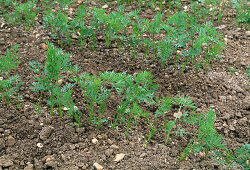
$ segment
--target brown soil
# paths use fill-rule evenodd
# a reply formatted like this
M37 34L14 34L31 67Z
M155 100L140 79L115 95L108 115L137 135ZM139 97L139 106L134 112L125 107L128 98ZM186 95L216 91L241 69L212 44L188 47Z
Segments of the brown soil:
M46 52L42 46L47 40L56 44L56 41L51 39L47 31L42 28L42 22L38 19L34 28L29 33L20 26L10 26L0 17L0 54L4 56L6 49L20 43L19 53L21 65L12 72L21 76L23 83L20 92L24 97L21 103L21 110L18 110L14 101L9 106L0 101L0 169L61 169L71 169L94 169L94 163L98 163L106 169L220 169L219 165L211 161L203 159L200 154L191 155L184 162L179 163L179 151L187 145L188 140L172 135L168 144L164 146L164 139L160 134L156 135L149 144L145 142L146 132L146 124L140 121L135 127L131 128L129 138L125 138L125 128L120 126L115 129L110 128L108 124L104 125L100 130L88 123L88 115L86 111L86 104L80 94L75 91L73 98L83 114L82 120L83 128L70 125L73 119L66 117L61 118L57 115L51 116L45 98L42 104L39 117L36 113L35 104L37 100L37 95L29 89L33 80L33 74L28 68L28 62L37 60L43 63L46 59ZM72 54L71 63L80 65L84 71L94 74L105 71L126 72L132 75L145 70L151 72L159 85L157 96L174 96L178 94L190 96L201 112L207 112L210 107L216 112L216 122L215 126L219 134L223 136L228 148L232 151L244 143L249 143L250 135L250 115L249 80L246 75L246 71L249 61L249 40L244 29L237 29L233 16L229 13L218 26L225 25L224 29L218 30L226 37L227 45L222 54L223 60L216 61L210 70L205 74L201 72L196 72L192 69L187 69L184 73L176 69L170 64L164 69L156 62L142 58L140 52L135 59L131 59L128 50L119 55L116 48L105 48L104 41L99 38L98 48L94 52L87 48L82 51L75 46L64 50ZM112 117L117 105L116 98L113 96L105 113L105 117ZM123 152L126 156L119 162L114 161L115 155ZM147 14L151 18L154 11L149 7L145 11L151 11L152 14ZM230 67L236 68L236 72L229 72ZM95 137L98 141L95 145L92 141ZM102 6L91 3L87 6ZM191 128L186 130L192 132ZM239 170L243 168L238 166Z

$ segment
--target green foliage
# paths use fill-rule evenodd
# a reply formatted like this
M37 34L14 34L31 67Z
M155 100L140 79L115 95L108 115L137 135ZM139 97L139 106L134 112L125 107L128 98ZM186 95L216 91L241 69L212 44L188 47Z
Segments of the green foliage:
M20 87L23 83L20 81L20 77L17 75L11 76L11 70L17 67L18 67L19 63L18 49L19 45L16 45L11 48L12 49L7 49L6 54L5 56L1 56L0 61L0 75L4 75L3 74L7 75L7 79L3 79L3 76L1 81L0 79L0 99L5 98L6 103L9 104L10 102L10 97L12 97L18 91ZM21 96L18 98L19 99ZM19 103L19 100L18 101Z
M10 97L12 97L17 91L18 93L18 91L20 87L23 83L20 81L20 77L17 75L13 76L11 76L7 79L3 80L0 80L0 99L6 98L5 99L6 103L9 104L10 102ZM19 100L21 96L19 96L18 101L19 104Z
M132 121L135 117L139 118L143 113L138 103L145 102L150 105L153 101L154 94L156 87L153 83L152 77L150 73L146 72L139 73L137 76L126 75L126 73L103 72L105 73L100 73L99 77L94 76L96 75L91 76L87 73L83 73L78 79L77 77L77 82L80 86L82 88L83 94L87 102L88 106L89 117L91 122L97 124L97 127L100 128L102 123L107 121L104 119L102 119L107 103L111 93L114 92L123 97L122 102L117 110L117 114L114 121L112 126L115 127L118 121L125 120L125 116L127 115L127 127L126 136L128 135L128 131ZM98 104L99 108L96 116L95 108Z
M48 104L50 105L51 109L51 114L53 114L53 108L56 104L58 106L60 114L60 116L62 116L61 107L62 105L66 107L68 107L71 102L69 101L69 97L72 93L70 89L71 85L69 84L61 89L59 86L58 82L59 78L63 78L62 73L65 72L69 71L71 69L70 58L69 54L63 53L63 51L54 47L55 46L50 43L46 43L48 44L47 56L47 60L44 66L42 65L38 62L37 61L29 63L30 67L30 69L36 73L38 75L37 76L33 78L36 80L31 88L31 89L35 91L39 91L42 95L43 92L47 92L50 97L49 101L48 99Z
M124 82L122 81L125 74L123 73L118 74L113 72L108 72L100 73L99 77L94 76L96 75L91 76L87 73L86 72L82 74L81 74L79 78L76 78L77 83L79 84L82 90L84 96L87 102L89 115L90 119L90 122L97 124L98 129L100 129L102 123L106 122L106 120L102 118L109 98L112 91L115 90L119 95L122 91L122 87L124 87ZM98 103L99 107L98 115L96 117L94 111L95 107ZM110 87L111 85L111 88L107 88Z
M238 24L247 23L245 24L250 24L250 15L249 10L250 10L248 5L248 1L244 0L231 0L232 5L233 3L233 8L237 9L236 10L236 20Z
M238 165L242 166L245 170L249 170L250 168L248 163L246 162L249 161L250 155L250 145L248 144L244 144L239 148L235 149L234 153L227 149L220 151L222 150L215 150L211 152L211 159L221 165L226 165L228 169L232 168L233 169L239 169Z
M184 121L191 124L195 124L198 128L197 132L194 135L187 146L183 151L180 156L180 161L181 161L187 157L190 153L194 152L198 152L205 151L205 159L207 159L208 154L214 150L221 149L226 149L225 145L222 141L222 137L218 134L217 133L214 127L215 117L215 113L210 109L208 113L206 114L193 114L189 117L185 118L185 120Z
M1 56L0 61L0 74L4 74L8 75L9 78L10 76L11 70L17 67L18 67L19 63L19 59L18 52L19 45L16 45L11 48L12 49L7 49L6 54L5 56Z
M164 97L161 99L157 99L158 110L155 113L154 117L154 121L152 124L148 124L148 136L147 141L150 141L153 135L157 132L163 129L165 133L165 144L167 144L172 130L175 125L177 121L180 121L188 116L188 111L185 109L192 109L196 108L194 104L190 98L189 97L185 97L182 95L178 95L173 98L173 99L170 97ZM174 105L178 106L179 108L178 112L176 116L175 120L171 121L167 121L166 119L166 115L169 110L171 110ZM159 117L162 117L162 119L164 122L164 124L158 125ZM185 132L184 131L184 130L179 127L179 130L180 134Z
M68 16L63 13L64 12L59 11L53 12L50 10L46 11L45 12L44 20L45 28L49 28L52 34L52 36L56 37L59 39L59 43L61 47L61 49L64 45L64 43L65 43L70 46L72 45L72 28L71 30L72 26L69 24L68 23Z
M87 16L86 12L87 10L85 6L79 6L76 15L77 15L70 24L72 28L74 33L79 35L78 37L79 41L79 45L81 48L83 50L86 44L86 39L90 37L92 33L92 29L89 29L85 24L85 17Z
M38 12L36 5L36 0L32 0L34 1L29 1L25 3L20 3L16 2L16 1L11 4L14 6L15 11L10 14L5 15L6 20L12 24L14 25L17 24L24 24L25 28L29 31L31 26L33 26L35 23L35 19Z

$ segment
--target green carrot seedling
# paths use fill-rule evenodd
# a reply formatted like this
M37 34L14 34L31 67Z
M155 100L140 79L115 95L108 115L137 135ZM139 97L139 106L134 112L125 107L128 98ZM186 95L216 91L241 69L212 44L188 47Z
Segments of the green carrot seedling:
M18 49L19 45L16 45L11 48L13 49L7 49L6 54L5 56L1 56L0 61L0 75L4 74L7 75L7 79L0 80L0 99L5 98L6 103L9 104L10 102L10 97L19 90L20 86L24 83L20 82L20 78L18 75L12 76L11 77L11 72L14 68L18 67L19 63ZM16 99L18 99L18 104L21 97L21 95L17 95L20 96Z
M48 43L47 58L47 60L45 66L42 65L38 62L37 61L29 63L30 67L31 70L35 72L38 76L35 77L36 82L33 82L33 86L30 88L35 91L39 91L40 93L39 102L43 92L47 92L50 97L48 101L49 106L50 104L51 110L51 114L53 114L53 110L54 106L56 103L56 95L59 88L59 86L58 79L64 77L60 74L62 73L70 70L71 67L70 62L70 58L69 54L63 53L63 51L54 47L51 43Z

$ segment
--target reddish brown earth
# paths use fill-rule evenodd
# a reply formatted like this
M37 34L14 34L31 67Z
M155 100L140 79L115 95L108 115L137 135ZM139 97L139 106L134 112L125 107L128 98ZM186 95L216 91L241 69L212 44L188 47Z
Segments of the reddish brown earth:
M94 163L98 163L106 169L220 169L219 165L209 160L204 160L200 154L191 155L183 162L179 163L179 151L187 145L193 130L188 128L187 139L172 135L168 144L164 145L163 135L157 134L149 143L145 143L146 131L146 124L141 122L131 129L129 139L125 139L125 128L120 126L115 129L110 128L108 124L104 125L100 130L88 123L88 115L86 111L86 104L78 90L75 90L73 98L83 114L82 120L83 128L70 125L73 119L66 117L61 118L57 115L49 115L50 110L46 104L46 98L42 103L40 115L36 116L35 104L37 100L37 95L29 89L33 80L33 74L28 68L28 62L37 60L43 63L46 59L46 52L43 48L43 44L48 40L58 46L55 40L50 39L48 32L41 27L40 15L35 26L30 32L26 32L21 26L10 26L0 17L0 24L5 23L0 29L0 54L4 56L6 49L20 43L19 53L21 65L12 72L21 76L23 83L20 92L24 97L21 103L21 110L18 110L14 101L9 106L0 101L0 169L61 169L59 170L94 169ZM232 14L228 13L219 25L226 25L223 29L219 30L226 38L227 45L222 54L223 60L216 61L210 70L205 75L202 71L197 73L189 67L183 74L180 70L175 69L171 63L163 70L159 64L148 59L142 59L140 52L134 60L130 58L128 50L119 55L116 48L106 49L101 36L99 38L98 48L94 52L87 48L82 52L77 46L63 49L72 54L71 63L80 65L84 71L94 74L105 71L126 72L132 75L145 70L151 72L159 85L157 96L174 96L179 93L191 97L200 112L207 112L210 107L216 112L216 121L215 126L219 134L223 136L228 148L232 151L243 144L249 143L250 135L250 111L249 80L246 75L246 71L249 61L249 38L246 34L246 30L237 28ZM116 97L112 96L104 117L112 117L117 105ZM124 153L125 157L119 162L114 161L116 154ZM145 14L153 17L154 9L144 9L152 14ZM230 67L236 68L236 72L229 72ZM101 6L91 3L87 6ZM94 138L98 140L96 144L92 142ZM173 115L169 115L169 119L173 119ZM243 169L239 165L237 169ZM38 147L39 143L42 147Z

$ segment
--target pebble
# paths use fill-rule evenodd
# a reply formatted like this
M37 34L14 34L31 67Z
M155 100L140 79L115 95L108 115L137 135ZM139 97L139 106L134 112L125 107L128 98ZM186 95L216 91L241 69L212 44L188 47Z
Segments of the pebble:
M12 136L8 136L7 139L6 143L8 147L9 146L14 146L16 142L16 141Z
M63 79L59 79L58 81L58 85L61 86L63 82Z
M250 31L246 31L246 35L249 36L250 36Z
M103 138L102 135L97 135L98 140L99 139L102 139Z
M43 146L43 144L41 143L37 143L37 147L39 148L42 148Z
M107 9L108 7L108 5L106 4L102 6L103 9Z
M113 154L114 150L112 149L108 149L105 151L105 155L109 157Z
M239 112L237 112L236 115L238 117L242 117L242 114Z
M53 128L54 127L48 126L47 127L43 127L39 135L41 140L43 140L43 141L48 139L52 132Z
M156 11L160 11L160 8L158 7L155 8Z
M235 127L231 125L230 124L229 128L231 131L235 131Z
M140 158L143 158L147 156L147 153L142 153L140 156Z
M42 48L43 50L47 50L48 46L47 44L43 43L42 44Z
M33 164L30 164L30 163L23 169L26 170L33 170Z
M94 166L96 170L103 170L103 168L100 164L96 163L94 163L93 166Z
M119 147L116 145L111 145L110 148L112 149L119 150Z
M11 133L12 132L8 129L4 131L4 135L7 136L9 136Z
M123 153L119 153L121 154L117 154L115 157L114 161L117 162L118 162L124 158L125 154Z
M95 138L93 138L92 141L92 143L96 145L98 142L99 141Z

